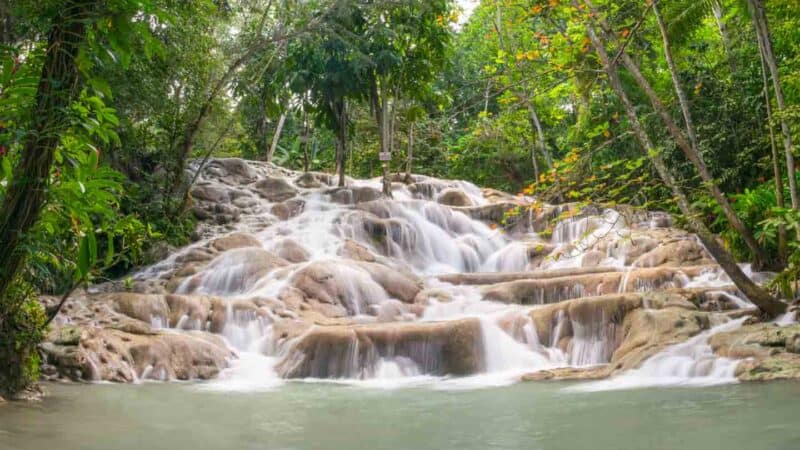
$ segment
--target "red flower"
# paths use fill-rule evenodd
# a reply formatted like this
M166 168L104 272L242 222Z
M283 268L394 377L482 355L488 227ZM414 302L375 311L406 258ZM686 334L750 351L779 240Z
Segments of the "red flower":
M6 154L6 150L5 146L0 146L0 157L5 157Z

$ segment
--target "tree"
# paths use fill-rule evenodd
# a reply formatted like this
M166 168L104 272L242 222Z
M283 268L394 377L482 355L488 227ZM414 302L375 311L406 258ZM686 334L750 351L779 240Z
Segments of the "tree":
M656 168L662 180L672 192L675 199L691 228L699 237L705 246L738 288L756 305L766 314L773 317L785 311L786 305L773 297L770 293L755 283L746 276L733 258L718 242L716 238L698 218L687 197L667 167L661 156L642 126L635 108L624 89L616 64L609 56L605 45L599 36L593 24L595 13L585 16L587 33L596 51L610 83L614 91L622 102L632 128L644 151ZM573 0L573 6L578 7L577 1Z
M366 76L369 86L368 96L372 113L378 130L381 155L390 158L394 147L397 111L403 99L421 98L426 86L434 80L436 69L444 64L444 56L450 34L449 30L450 4L447 0L400 2L382 1L364 5L361 12L365 26L362 35L353 35L354 43L369 60ZM385 160L382 164L384 195L391 196L390 160Z
M35 381L38 375L38 355L35 349L49 320L36 300L34 289L20 274L32 247L44 248L49 244L34 242L46 230L53 238L56 233L73 232L78 235L64 240L78 242L75 265L64 300L78 284L86 282L98 260L97 234L104 233L108 245L106 264L114 263L114 234L135 226L136 220L115 223L116 210L112 207L121 188L115 173L99 166L100 150L91 143L97 139L106 144L119 139L113 129L119 122L112 109L105 106L102 97L110 97L107 81L96 76L97 65L127 61L129 49L126 43L140 38L147 42L148 52L156 48L149 38L149 22L132 19L137 15L159 20L150 2L118 2L111 8L103 1L73 0L55 5L49 2L19 5L20 17L42 15L46 18L43 33L46 38L39 51L36 34L28 37L31 50L24 62L12 58L13 67L6 64L1 86L0 105L10 98L17 111L4 110L4 125L14 125L15 131L2 134L2 175L0 179L0 250L0 391L14 394ZM26 99L24 82L13 78L15 73L27 71L40 63L40 76L29 103ZM63 171L51 171L55 162L69 160ZM64 210L72 228L62 226L59 210ZM12 155L6 155L6 144L11 144ZM45 209L47 201L56 202ZM13 170L9 163L14 158ZM42 220L45 226L37 227Z
M760 53L771 75L777 107L783 138L787 170L789 175L790 196L792 208L796 210L800 209L800 201L795 174L796 166L794 158L794 147L790 127L781 114L786 108L785 100L771 38L765 10L761 0L747 0L756 35Z
M677 76L674 63L670 52L668 35L664 29L662 36L667 64L672 78L673 86L677 94L687 129L686 133L675 123L663 102L652 86L642 73L639 67L628 54L623 43L618 52L618 57L648 98L653 108L661 118L674 141L681 149L687 158L697 170L706 188L716 201L733 228L739 232L756 258L756 265L759 266L767 261L767 256L757 242L751 231L747 229L736 213L712 176L699 150L689 107ZM610 26L601 18L598 22L601 30L605 34L607 40L610 33ZM590 1L583 1L594 14L599 14Z

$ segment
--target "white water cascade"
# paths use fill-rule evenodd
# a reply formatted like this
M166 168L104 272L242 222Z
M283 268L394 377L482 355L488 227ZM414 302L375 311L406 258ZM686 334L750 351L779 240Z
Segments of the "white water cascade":
M285 378L344 382L389 387L425 382L441 386L480 386L515 382L523 374L566 367L581 368L608 364L626 337L623 324L632 310L669 306L665 300L640 297L643 292L680 288L709 289L708 296L727 309L750 309L692 236L669 227L668 216L655 214L632 218L613 210L577 213L552 225L552 234L538 233L532 219L512 227L499 226L504 210L532 199L493 192L490 197L470 183L416 176L411 184L393 183L394 200L379 196L380 180L348 180L347 188L337 188L329 175L295 173L266 164L214 159L203 171L192 193L200 216L206 214L199 241L136 275L135 280L169 279L177 294L220 301L225 311L214 310L207 322L185 314L172 328L214 331L222 336L238 356L217 380L201 384L204 389L252 390L275 387ZM634 371L586 386L591 389L659 384L688 384L731 381L736 361L716 357L705 343L710 333L740 325L740 321L729 321L658 353Z

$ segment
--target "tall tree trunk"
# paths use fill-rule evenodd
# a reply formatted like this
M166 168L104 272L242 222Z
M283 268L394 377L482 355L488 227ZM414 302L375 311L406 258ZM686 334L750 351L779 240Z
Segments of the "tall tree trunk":
M50 30L41 74L35 98L32 131L26 136L23 150L13 172L0 212L0 297L2 297L24 261L25 252L21 247L22 240L35 224L45 202L51 167L53 163L55 150L58 145L62 134L69 124L64 112L77 97L79 76L75 60L80 47L85 41L85 22L74 17L83 17L81 2L68 1L61 9L61 14L54 19Z
M176 144L176 168L167 187L166 195L171 195L176 192L183 182L186 161L190 157L198 136L213 108L214 102L224 91L231 82L242 66L271 44L277 42L283 46L288 38L297 33L283 34L284 30L280 29L269 38L261 40L252 45L238 58L229 65L222 77L215 82L193 120L189 122L180 141ZM269 1L262 14L257 28L260 32L264 27L273 2Z
M611 62L605 47L595 31L594 25L587 23L587 33L601 61L612 88L620 99L635 135L642 146L645 154L653 164L663 181L672 192L691 229L696 233L703 244L743 294L766 314L773 317L785 311L786 305L747 277L727 250L719 243L714 235L697 216L688 199L668 169L666 164L656 149L640 122L634 106L624 90L616 65ZM573 0L573 4L577 6L577 1Z
M266 155L266 162L272 162L273 157L278 145L285 123L287 117L287 113L282 113L279 118L274 135L273 136L270 147Z
M720 36L728 61L732 77L736 75L737 69L735 56L733 52L733 46L729 31L724 19L725 14L723 5L720 0L711 0L711 9L717 25Z
M512 92L520 99L525 107L528 111L528 116L531 127L536 133L534 144L531 149L531 161L536 182L539 182L539 168L536 154L538 150L544 158L549 170L553 170L553 164L552 157L546 147L544 134L540 119L532 102L526 93L522 93L512 89ZM498 36L498 41L500 49L506 52L508 51L505 44L504 29L502 25L503 19L500 2L495 0L495 30ZM558 176L555 183L558 192Z
M414 123L412 120L409 124L408 139L408 144L406 165L405 182L409 184L412 180L413 153L414 143Z
M686 127L686 131L693 151L698 151L698 146L697 139L687 97L680 81L677 68L673 59L667 29L660 13L656 1L652 6L662 38L663 48L665 57L675 92L677 96Z
M382 81L379 86L377 76L370 81L370 105L378 131L379 137L379 151L381 156L387 154L391 155L389 139L390 119L388 87ZM385 161L381 160L382 180L382 191L385 196L392 197L389 161Z
M552 169L553 165L553 161L545 142L545 138L540 120L535 108L529 99L525 96L525 101L529 114L530 120L536 131L536 142L539 150L545 159L545 161L549 169Z
M15 17L12 15L11 2L0 2L0 44L6 45L10 45L14 44L15 38L13 35Z
M235 121L235 115L228 122L222 132L218 136L214 143L209 147L191 179L186 186L182 196L182 202L177 211L182 214L188 210L191 203L191 188L197 180L214 152L226 137L232 128Z
M303 126L301 138L301 144L303 147L303 164L304 172L308 172L310 165L309 140L309 134L310 126L308 120L308 115L307 111L303 111Z
M380 145L382 154L387 154L391 157L390 141L389 133L390 129L390 125L389 121L390 117L388 91L383 85L381 88L381 96L380 107L381 111L380 118ZM382 161L382 191L385 196L392 197L391 186L390 160Z
M780 209L785 207L784 189L782 179L782 172L780 162L780 158L773 126L772 123L772 109L766 63L762 52L760 55L762 81L766 115L766 121L770 139L772 163L777 205ZM781 225L778 230L778 257L781 263L785 264L787 260L787 236L785 226Z
M345 187L345 158L347 150L347 107L345 99L337 99L334 103L333 107L337 122L336 133L337 138L336 143L336 171L338 175L338 187Z
M536 150L537 146L535 144L531 146L531 162L533 167L534 173L535 183L538 183L540 178L540 173L537 159L537 155Z
M768 257L756 240L753 234L744 224L733 209L727 198L711 175L704 160L697 147L696 142L692 143L677 125L653 88L643 75L638 66L624 49L619 56L623 64L633 77L637 84L644 92L650 101L653 108L662 120L674 141L697 170L706 188L719 205L731 226L740 234L755 258L755 265L759 266L767 261ZM687 124L691 124L691 117L684 94L679 94L679 100L683 98L681 108L687 120ZM669 64L675 90L682 91L675 69L674 63ZM608 36L610 28L604 20L600 19L601 30ZM669 54L669 42L667 34L663 34L665 52ZM589 0L583 0L593 12L595 10ZM689 136L694 136L693 130Z
M789 183L792 208L796 210L800 208L796 178L796 166L794 156L794 147L789 126L782 114L785 109L785 101L782 89L776 60L774 54L765 10L761 0L748 0L751 15L760 51L769 70L772 78L778 113L780 118Z

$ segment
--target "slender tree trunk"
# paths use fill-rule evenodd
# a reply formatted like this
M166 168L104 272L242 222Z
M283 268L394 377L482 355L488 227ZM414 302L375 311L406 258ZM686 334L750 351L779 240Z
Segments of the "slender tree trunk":
M273 136L270 147L266 155L266 161L271 163L278 145L285 123L287 117L287 113L282 113L279 118L274 135Z
M340 99L335 102L334 109L337 121L337 128L336 133L337 137L336 148L336 171L338 175L338 187L345 187L345 158L347 150L347 113L346 102L344 99Z
M216 149L223 141L230 131L235 121L235 116L229 120L224 129L219 135L213 144L209 147L191 179L185 188L182 198L181 206L177 209L179 213L183 213L188 210L191 202L191 196L190 192L192 187L197 180Z
M671 77L674 89L677 96L686 127L686 131L692 148L696 153L698 149L697 139L687 97L680 81L677 68L672 56L671 48L668 34L666 26L658 9L657 3L654 2L652 7L655 15L662 38L664 54Z
M220 96L231 82L241 67L270 44L278 42L280 46L285 45L286 40L296 33L285 34L280 30L268 39L261 40L249 48L238 58L229 65L221 78L217 80L212 87L194 119L188 124L181 140L177 143L176 166L175 171L167 188L167 196L175 193L183 182L186 161L190 156L200 131L205 123L213 108L214 101ZM270 1L265 8L257 28L262 31L273 2Z
M310 126L308 120L308 114L305 110L303 113L303 126L301 138L301 144L303 147L303 164L304 172L308 172L310 164L309 143L309 132Z
M640 122L634 106L624 90L617 68L611 61L604 45L595 31L594 25L587 23L587 32L604 68L612 88L620 99L635 135L642 146L645 154L650 159L663 181L672 192L691 229L696 233L703 244L743 294L766 314L773 317L785 311L786 305L775 298L767 291L747 277L727 250L719 243L714 235L697 216L688 199L672 175L663 159L656 149ZM577 2L573 0L573 4L577 6Z
M385 83L378 84L378 79L373 79L370 84L370 101L371 107L378 131L380 148L379 151L381 156L387 154L391 155L389 139L390 122L389 100L388 89ZM382 172L382 191L385 196L392 197L389 161L380 160Z
M723 6L720 0L711 0L711 10L717 24L724 50L730 67L731 75L735 76L737 69L735 56L733 52L733 46L729 31L724 19L725 14Z
M537 147L535 144L531 146L531 162L533 167L534 173L535 182L538 183L540 178L540 174L539 167L537 159L536 148Z
M381 113L380 116L380 141L381 153L391 155L389 139L390 124L389 123L390 114L389 107L388 90L382 86L381 88L382 96L380 104ZM384 195L392 198L391 185L390 160L382 161L382 173L383 177L382 190Z
M670 135L678 146L697 169L706 188L719 205L731 226L740 234L755 258L755 266L759 266L767 261L768 257L756 240L753 234L744 224L733 209L730 203L711 175L703 158L697 147L695 136L693 143L691 139L694 135L691 118L686 99L682 91L674 64L669 56L668 61L675 90L682 92L678 95L681 100L681 108L687 121L687 127L692 129L689 140L672 118L669 112L653 88L643 75L638 66L626 52L622 51L620 55L620 59L631 74L639 87L644 91L654 109L666 126ZM664 40L665 53L670 56L668 36L665 32L662 36ZM601 28L607 37L610 28L604 20L600 19ZM592 4L589 0L584 0L587 6L594 12Z
M782 171L780 163L780 157L772 122L772 108L766 64L763 53L760 53L761 70L766 116L766 121L770 139L772 163L777 205L780 209L785 207L784 188L782 180ZM782 265L787 262L787 236L785 226L781 225L778 230L778 257Z
M488 108L490 96L490 92L492 83L490 79L487 83L486 88L484 91L484 99L483 112L486 113L488 112Z
M796 210L800 208L796 178L796 166L794 156L794 147L789 126L781 114L785 109L785 102L776 60L774 54L767 19L765 10L761 0L748 0L751 15L760 51L772 78L778 113L780 118L789 183L792 208Z
M405 182L409 184L412 180L413 153L414 141L414 125L413 121L409 123L408 140L408 144L406 165Z
M21 247L22 241L37 221L41 210L45 203L51 167L53 163L55 150L63 132L70 125L63 111L77 98L78 86L78 70L75 59L85 39L85 24L83 20L71 19L63 14L54 19L49 35L40 78L35 97L32 132L27 135L20 158L15 167L0 210L0 299L24 262L25 251ZM81 2L68 1L62 8L62 13L75 17L83 17Z
M547 165L548 169L553 170L553 164L552 158L545 144L545 138L541 122L534 106L527 94L520 93L515 91L514 94L519 97L528 111L529 120L532 130L535 130L536 136L531 151L531 161L536 182L539 182L539 168L537 158L537 148L543 156ZM501 6L499 1L495 1L495 30L498 36L498 42L501 50L508 51L505 44L504 30L502 25L503 19ZM558 180L556 176L556 187L558 184Z
M549 169L552 169L553 165L552 157L546 145L542 126L538 115L534 106L526 96L526 104L529 114L530 119L536 131L536 141L538 149L542 154Z

